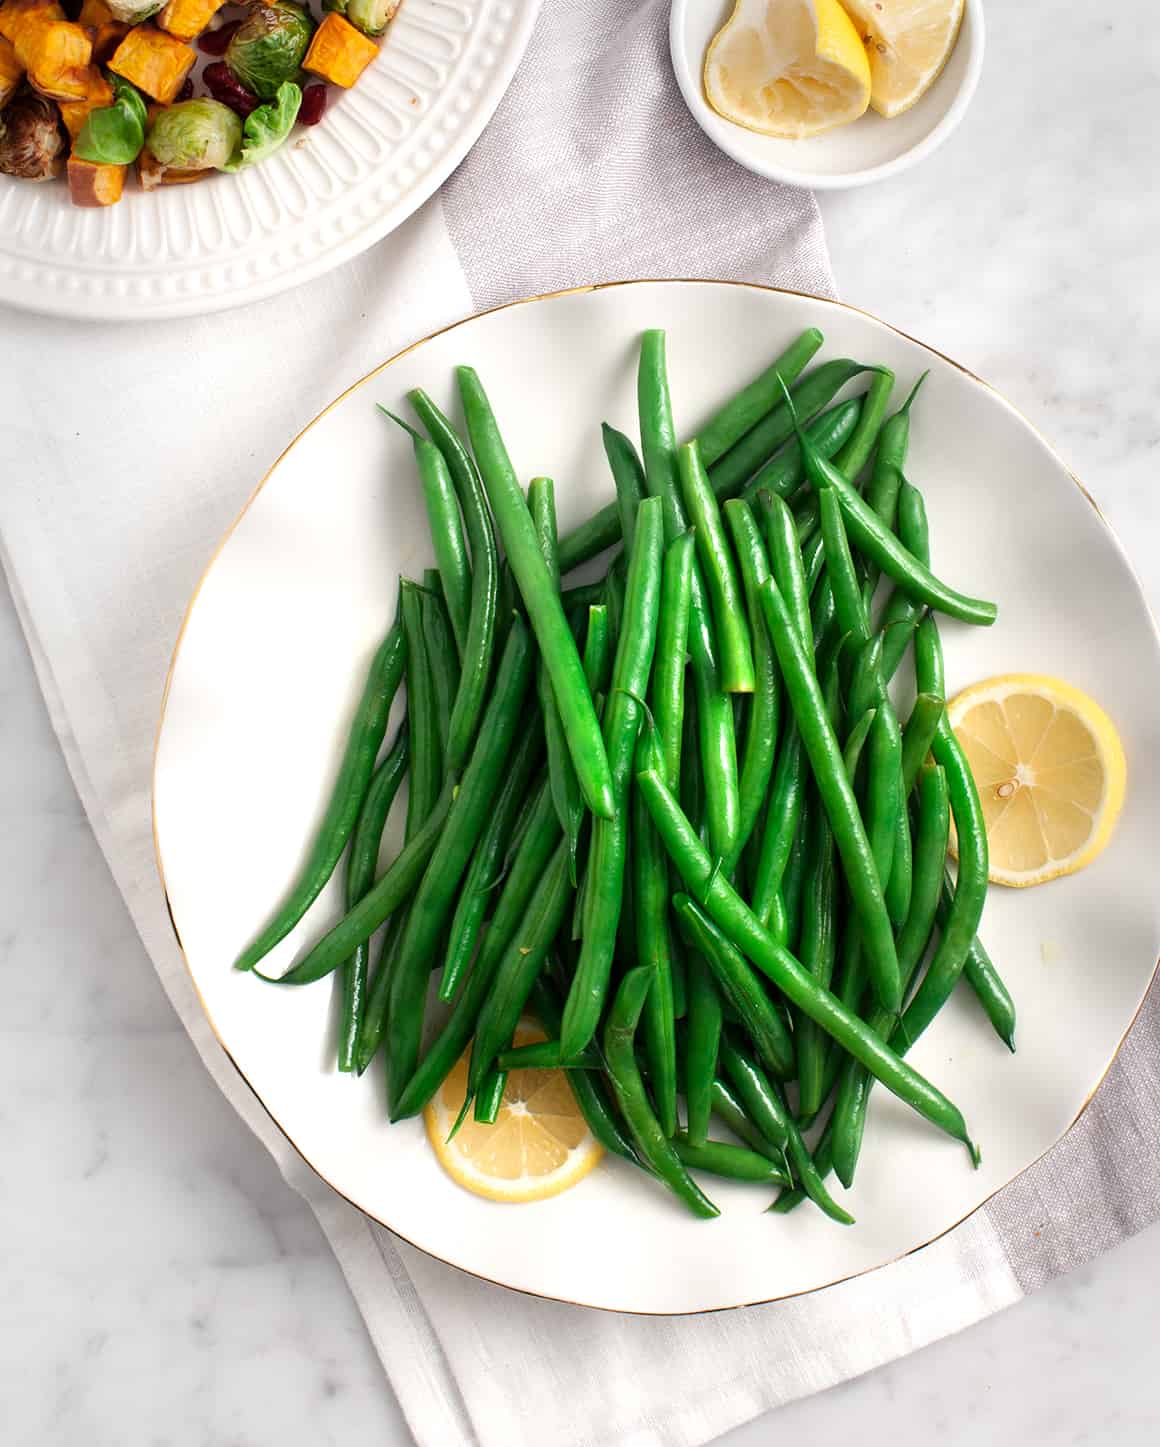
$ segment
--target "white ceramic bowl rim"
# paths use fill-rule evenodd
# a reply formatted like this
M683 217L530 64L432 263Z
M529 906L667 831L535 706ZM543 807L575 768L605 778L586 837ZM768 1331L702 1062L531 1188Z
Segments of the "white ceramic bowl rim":
M795 166L760 155L763 138L717 116L704 97L701 78L702 56L689 56L686 43L687 18L691 8L703 6L707 0L673 0L670 17L670 52L678 85L693 117L711 139L740 164L771 179L799 187L817 190L842 190L869 184L900 174L930 155L957 129L975 93L981 73L985 46L985 24L982 0L967 0L963 23L956 45L967 45L967 59L956 96L939 120L904 152L880 164L839 173L811 170L806 162L808 152L803 150L803 165ZM841 137L841 127L811 141L787 143L804 147ZM944 78L945 72L934 82L936 87Z

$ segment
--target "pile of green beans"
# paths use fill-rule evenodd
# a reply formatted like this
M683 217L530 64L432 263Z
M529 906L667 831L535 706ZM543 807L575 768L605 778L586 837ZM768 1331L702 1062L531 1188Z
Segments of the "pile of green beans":
M335 973L339 991L337 1069L360 1074L381 1058L386 1113L395 1121L421 1112L469 1048L464 1117L495 1121L510 1070L562 1068L595 1139L700 1218L719 1214L702 1185L708 1176L779 1188L779 1214L806 1200L841 1225L853 1219L825 1182L853 1185L875 1080L979 1159L961 1110L903 1059L963 979L1003 1043L1014 1050L1015 1004L977 935L987 889L987 842L976 787L946 716L940 614L954 626L992 624L996 606L957 590L932 570L926 508L906 469L920 380L892 414L893 371L843 357L812 364L824 338L811 328L681 442L669 387L664 332L642 335L637 383L637 441L605 422L600 433L615 498L577 529L558 535L556 484L537 475L525 494L482 380L467 366L456 371L464 432L421 390L408 394L417 426L387 412L411 436L437 567L400 582L398 615L371 660L332 793L300 876L235 966L274 983L303 986ZM345 855L345 914L276 976L254 968L296 930ZM381 858L393 803L406 779L405 841L390 859ZM912 656L916 700L900 718L890 682ZM521 1016L537 1018L545 1038L512 1049ZM578 584L567 574L605 551L604 568ZM389 718L405 685L406 710L384 754ZM959 866L945 867L952 819Z

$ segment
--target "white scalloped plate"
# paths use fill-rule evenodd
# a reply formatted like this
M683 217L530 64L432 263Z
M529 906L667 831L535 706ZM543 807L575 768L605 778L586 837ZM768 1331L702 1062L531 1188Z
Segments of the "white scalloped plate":
M146 194L131 183L121 203L104 211L73 208L63 182L35 185L0 175L0 300L16 307L81 319L135 320L202 314L257 300L315 277L368 248L410 216L458 165L492 116L526 48L541 0L405 0L374 62L351 90L333 98L322 123L298 131L290 143L258 169Z
M538 1295L633 1312L678 1313L723 1308L806 1292L883 1265L950 1229L1051 1148L1083 1109L1133 1019L1156 965L1160 928L1154 840L1160 809L1160 642L1124 552L1047 441L988 386L932 350L847 305L740 284L644 281L562 294L480 315L405 351L337 399L281 456L226 539L194 596L174 658L158 741L154 782L155 834L172 920L208 1017L223 1046L282 1131L320 1175L360 1208L423 1250L482 1277ZM379 1070L355 1081L334 1071L330 984L280 991L230 967L295 872L330 783L366 663L395 607L396 576L431 562L429 536L409 442L376 413L419 385L450 407L456 362L480 368L521 477L543 470L556 479L562 528L571 526L611 495L596 424L602 419L635 430L635 355L642 328L667 328L673 391L683 434L807 325L826 333L826 354L881 362L896 370L899 394L931 369L913 424L910 463L927 496L935 564L944 576L1000 603L995 628L943 627L949 688L1015 669L1060 674L1100 699L1121 731L1128 760L1128 799L1108 850L1085 871L1034 890L991 889L982 932L1018 1003L1018 1055L1009 1056L964 988L913 1050L913 1062L960 1105L983 1151L981 1168L882 1089L871 1102L867 1144L852 1193L834 1189L858 1220L847 1230L813 1210L769 1217L769 1192L705 1178L722 1219L702 1223L623 1161L606 1159L574 1189L534 1205L498 1205L467 1194L440 1169L419 1120L387 1125ZM278 973L342 911L337 874L308 918L270 958ZM387 851L400 843L397 809Z

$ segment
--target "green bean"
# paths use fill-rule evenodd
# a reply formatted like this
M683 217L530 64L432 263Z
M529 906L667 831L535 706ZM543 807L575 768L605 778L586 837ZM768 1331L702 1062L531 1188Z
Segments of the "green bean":
M626 555L631 553L635 525L636 509L646 492L643 466L632 441L623 433L605 423L601 425L605 454L612 472L616 489L620 531Z
M431 676L434 706L434 717L439 743L439 756L445 765L453 705L459 682L458 658L442 593L429 587L426 580L420 594L420 609L424 641ZM435 584L440 582L437 570L430 570Z
M405 901L388 920L381 948L378 967L370 981L365 1010L357 1044L356 1057L357 1073L361 1076L369 1066L377 1053L385 1034L390 984L410 909L410 901Z
M883 426L875 456L873 470L865 491L866 502L889 530L896 531L899 495L909 441L910 409L928 374L924 372L918 379L903 405ZM871 593L877 580L877 571L871 567L868 571L868 586Z
M668 916L669 891L667 858L647 813L633 787L634 895L637 954L640 963L653 963L657 976L644 1006L644 1036L660 1123L667 1136L676 1129L677 1063L675 1029L677 1010L672 936ZM661 591L651 691L653 717L659 732L669 783L676 788L679 782L684 714L685 673L694 557L692 536L686 532L666 548L662 565ZM680 977L682 1015L686 1005L683 968Z
M507 1071L493 1068L488 1070L474 1098L474 1119L478 1124L495 1124L502 1104L507 1082Z
M857 720L853 727L848 731L843 749L843 766L853 788L862 753L876 716L877 710L871 707L866 709Z
M431 814L372 888L305 956L280 977L260 976L270 982L293 986L310 984L332 973L360 944L369 939L384 921L411 898L437 846L452 806L456 788L450 781L439 797Z
M459 367L457 373L472 445L478 460L487 495L555 693L576 772L588 807L599 817L610 817L616 811L609 765L591 696L585 683L579 655L565 618L558 588L554 585L541 551L527 506L483 387L472 368Z
M834 848L832 836L824 809L819 808L812 811L810 836L807 841L806 870L802 897L801 920L797 953L803 967L825 988L829 989L835 963L836 935ZM796 1049L801 1113L812 1117L822 1106L827 1040L809 1017L799 1013L795 1021L794 1042Z
M919 693L917 697L903 734L902 766L904 795L908 797L913 788L922 764L929 752L939 721L945 712L945 702L939 694Z
M653 719L659 733L667 780L671 788L677 788L680 776L685 703L685 683L694 557L694 537L687 531L667 546L663 561L661 598L651 693Z
M346 872L346 908L351 909L373 885L384 830L390 809L406 771L408 758L408 737L405 724L400 729L393 744L372 778L352 837ZM341 1012L338 1049L338 1069L343 1072L355 1071L357 1060L357 1044L365 1009L369 964L369 943L364 941L341 967Z
M764 416L726 453L710 466L710 477L714 491L720 499L737 494L775 453L778 447L794 433L793 412L783 401ZM804 421L829 403L840 388L862 372L875 369L847 359L835 359L820 365L800 380L793 391L794 407Z
M970 597L952 588L936 576L900 542L839 470L814 450L803 432L799 432L807 473L812 485L818 488L834 487L841 503L851 540L875 566L901 586L912 598L961 621L982 626L992 625L997 615L995 603Z
M447 751L447 770L457 776L467 759L483 711L494 658L499 567L492 521L477 468L457 432L427 395L418 388L408 394L409 401L447 463L459 501L471 556L471 602L459 686L452 714Z
M609 682L612 656L610 641L608 607L604 603L589 607L584 649L582 660L586 681L594 697L606 690Z
M915 876L911 911L898 937L899 964L906 985L912 979L922 959L933 926L943 872L949 829L949 807L946 775L943 769L927 766L920 775ZM833 1162L840 1179L849 1189L852 1183L865 1127L866 1109L873 1080L859 1063L848 1059L844 1065L832 1122ZM895 1025L895 1017L877 1006L866 1023L884 1039Z
M744 1145L773 1162L783 1163L782 1152L764 1137L749 1118L735 1092L728 1083L719 1076L713 1082L711 1097L713 1114L723 1122Z
M373 656L362 695L353 720L331 796L303 868L270 921L234 963L237 970L249 970L291 932L321 892L340 859L354 827L373 774L375 762L386 731L391 705L403 675L407 643L403 628L397 618Z
M814 1165L820 1177L824 1180L832 1171L831 1127L828 1121L813 1153ZM799 1186L783 1190L768 1209L773 1213L785 1214L794 1209L809 1198L806 1192Z
M866 800L866 830L878 878L885 896L889 883L895 851L898 812L905 808L905 798L902 793L901 740L897 717L892 707L883 707L879 705L869 739ZM903 921L890 916L893 928L898 929Z
M788 608L771 577L761 587L762 602L789 699L834 836L857 915L875 991L886 1008L898 1010L901 999L893 937L874 860L858 806L843 767L840 748L828 719L813 665L803 649Z
M909 915L913 876L912 842L908 812L905 805L907 794L900 778L898 789L898 798L901 802L895 813L895 836L890 873L885 892L887 912L898 929Z
M847 711L850 717L859 718L871 707L876 707L880 696L882 640L876 635L861 644L854 656L849 675L847 691Z
M499 1069L509 1072L515 1070L526 1069L600 1070L604 1067L597 1051L589 1049L574 1057L564 1057L558 1038L535 1041L516 1047L510 1047L501 1053L496 1062Z
M977 934L967 953L963 974L999 1037L1014 1054L1016 1014L1014 1001ZM945 875L938 913L939 924L944 926L954 893L954 883L949 874Z
M858 425L851 437L833 459L834 464L854 483L878 442L883 431L883 421L895 379L894 373L883 365L875 371L864 403Z
M745 485L739 494L751 503L759 490L767 490L774 495L787 500L802 486L805 474L800 448L794 442L791 446L787 440ZM855 431L863 409L863 397L856 397L831 407L806 426L807 435L820 454L827 459L835 455Z
M460 661L465 657L471 602L471 572L457 497L448 465L441 451L434 443L414 434L414 449L420 475L431 535L457 656Z
M521 719L533 672L535 652L529 629L517 619L509 632L493 688L469 764L463 774L442 833L415 897L392 980L388 1016L388 1099L395 1100L409 1080L419 1058L426 996L432 959L454 906L462 877L500 791L503 772L510 759L512 742Z
M579 837L585 814L584 799L571 757L562 719L549 674L541 657L537 666L536 683L546 742L550 785L554 804L569 846L570 876L574 888L576 883ZM549 574L558 588L556 511L554 485L551 479L537 476L529 485L529 509Z
M475 849L461 889L449 933L438 994L441 1001L450 1002L454 997L474 955L489 901L493 900L495 888L504 871L505 854L510 846L515 847L517 827L526 823L523 812L533 805L529 790L543 754L542 740L538 729L529 729L517 744L507 769L489 821Z
M869 626L861 597L861 585L849 546L840 501L833 489L827 488L819 493L820 523L825 559L826 577L834 595L834 607L839 629L854 647L859 647L870 639Z
M725 511L740 563L755 665L755 688L743 751L739 783L740 799L739 847L743 847L751 837L769 789L776 749L780 714L780 690L776 659L761 613L757 590L769 573L768 558L751 509L739 498L726 503Z
M769 560L770 570L793 615L803 648L812 653L814 640L810 619L810 586L807 580L793 515L785 502L774 495L763 492L758 494L758 503Z
M411 736L411 758L407 807L406 837L408 841L417 834L434 808L443 784L443 759L439 736L438 711L434 680L423 627L423 591L407 578L400 583L400 606L407 651L406 680L408 712Z
M706 1141L712 1104L712 1085L717 1067L718 1051L723 1024L722 1000L708 963L696 949L687 951L687 1007L685 1045L685 1090L687 1134L695 1144Z
M617 646L611 694L604 713L604 740L609 764L614 818L594 820L588 863L589 878L586 884L581 955L564 1010L561 1039L567 1054L577 1053L589 1043L597 1027L607 994L616 933L624 895L626 832L630 777L643 699L647 689L656 642L662 558L662 502L650 497L638 507L637 532L627 580L624 624Z
M934 759L946 772L958 847L958 869L955 891L935 954L921 983L898 1024L894 1037L907 1048L919 1037L949 997L961 973L979 925L987 891L989 864L985 821L969 762L943 713L931 746ZM920 690L935 693L943 691L941 647L934 618L928 614L916 633L916 676Z
M578 1106L595 1139L608 1151L636 1165L640 1165L635 1151L620 1125L606 1091L602 1064L596 1069L569 1069L566 1077ZM546 1031L558 1038L562 1014L562 1006L554 986L547 974L543 971L534 986L529 1001L530 1008Z
M634 1054L634 1035L652 979L650 969L638 965L627 972L619 986L604 1029L603 1043L609 1078L619 1105L639 1154L659 1179L695 1214L703 1218L712 1218L720 1213L690 1178L652 1111Z
M773 940L714 864L661 776L658 754L645 754L637 779L661 837L688 890L727 938L780 989L790 1003L808 1014L849 1053L861 1061L895 1094L941 1129L974 1150L961 1114L954 1105L879 1040L863 1023L813 980L792 955Z
M791 840L779 894L784 925L786 948L796 952L799 940L806 861L807 828L809 811L809 801L808 796L802 803L795 832Z
M636 960L652 969L654 978L644 1009L643 1034L657 1112L665 1136L672 1136L677 1124L677 1069L670 930L668 914L669 889L667 856L636 788L631 789L633 816L632 823Z
M527 906L557 847L561 833L546 779L539 791L526 832L504 880L494 914L463 987L447 1019L397 1101L391 1101L391 1120L405 1118L421 1111L459 1059L470 1037L497 967L526 912Z
M883 675L888 682L894 676L911 643L915 630L925 611L925 606L897 585L888 598L878 622L878 629L884 640ZM924 501L920 492L903 478L897 504L897 519L899 538L915 557L929 566L929 534Z
M794 1046L781 1016L746 960L688 895L678 892L673 899L674 909L690 944L709 965L721 993L740 1017L764 1065L779 1079L791 1078L794 1068Z
M691 658L710 834L714 849L722 859L731 855L739 824L740 804L732 701L722 684L705 582L695 559L691 587L689 649ZM680 491L675 438L665 359L665 333L651 330L642 335L638 372L638 408L646 478L649 494L663 499L665 543L670 546L689 527Z
M781 402L781 386L791 384L801 373L823 343L822 333L813 327L805 331L769 367L726 402L700 430L697 437L706 467L722 456Z
M756 1184L787 1186L791 1184L790 1178L783 1168L763 1155L744 1147L710 1139L699 1145L693 1143L686 1133L677 1133L672 1141L675 1152L686 1167L703 1171L725 1178Z
M827 1216L841 1224L853 1224L853 1217L835 1202L827 1190L797 1126L776 1089L767 1078L759 1065L738 1048L730 1037L726 1036L722 1043L722 1059L726 1072L749 1114L763 1134L780 1147L793 1173L809 1196Z
M707 585L721 658L721 679L726 692L750 694L755 686L752 641L740 583L718 506L694 442L682 446L678 453L678 467L686 510L695 531L697 553Z
M498 964L486 999L477 1020L469 1068L467 1094L470 1099L481 1089L487 1072L511 1038L553 941L565 916L572 892L569 878L567 840L561 840L529 903L525 916Z

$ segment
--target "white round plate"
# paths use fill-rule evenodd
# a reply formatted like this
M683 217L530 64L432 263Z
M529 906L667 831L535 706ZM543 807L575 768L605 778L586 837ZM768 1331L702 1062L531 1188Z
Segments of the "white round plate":
M357 255L401 224L429 197L465 156L500 102L529 40L540 0L404 0L375 60L350 91L332 91L326 116L315 128L300 128L278 153L253 170L144 194L131 180L120 203L103 211L73 208L64 180L37 185L0 175L0 303L78 319L133 320L203 314L258 300L306 281Z
M705 99L702 76L705 55L710 42L733 10L732 0L673 0L670 25L670 50L678 84L693 117L713 142L739 163L757 174L785 183L818 190L845 189L896 176L929 155L950 136L963 117L975 91L981 71L984 49L983 0L967 0L961 30L944 70L924 96L906 112L888 121L870 110L854 122L804 140L794 141L759 134L720 116Z
M157 845L174 926L215 1032L266 1109L307 1161L343 1195L416 1246L484 1278L539 1295L629 1312L682 1313L760 1302L814 1289L884 1264L946 1232L1051 1147L1080 1113L1131 1023L1156 964L1160 924L1153 841L1160 804L1160 650L1149 612L1118 544L1066 467L1037 432L989 387L934 351L855 309L805 296L716 282L638 282L566 293L476 316L406 351L345 393L288 447L231 531L195 595L174 657L157 749L154 798ZM692 433L715 403L758 370L805 326L821 327L829 354L891 365L903 392L924 368L932 372L915 413L909 472L927 493L935 565L948 579L1000 603L994 629L944 626L949 688L1009 670L1056 673L1099 698L1121 730L1129 764L1128 802L1110 847L1086 872L1030 891L991 890L982 933L1019 1006L1018 1055L1009 1056L964 988L913 1051L912 1061L960 1105L983 1150L982 1167L879 1088L856 1186L844 1199L858 1223L842 1229L811 1208L771 1217L768 1191L707 1181L723 1217L700 1223L639 1172L608 1158L575 1189L536 1205L494 1205L468 1194L442 1173L418 1120L388 1126L378 1071L356 1082L333 1070L331 986L279 990L230 967L295 873L328 791L367 662L394 612L398 572L416 574L433 560L409 442L376 411L418 384L451 408L454 365L469 362L484 378L520 476L554 476L564 528L612 495L598 436L601 418L634 431L636 339L648 326L666 327L679 431ZM269 960L276 973L341 914L340 886L334 881L301 928Z

